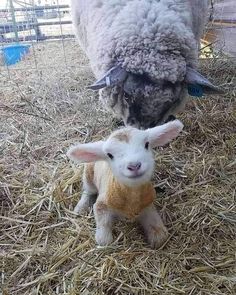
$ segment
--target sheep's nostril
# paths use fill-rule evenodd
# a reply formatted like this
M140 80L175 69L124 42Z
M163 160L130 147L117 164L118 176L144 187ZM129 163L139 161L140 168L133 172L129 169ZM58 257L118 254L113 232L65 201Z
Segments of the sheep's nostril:
M141 167L141 163L139 161L136 165L137 170L139 170Z
M141 163L139 162L135 163L130 163L127 167L128 170L133 171L138 171L141 167Z

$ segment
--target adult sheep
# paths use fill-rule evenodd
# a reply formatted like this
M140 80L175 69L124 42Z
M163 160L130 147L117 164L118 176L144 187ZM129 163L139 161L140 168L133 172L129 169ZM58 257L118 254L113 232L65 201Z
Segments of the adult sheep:
M123 119L125 125L132 125L138 128L148 128L165 122L183 108L186 102L188 84L199 86L201 91L208 93L218 92L220 90L196 71L199 45L204 26L207 13L208 0L71 0L72 17L76 35L82 48L88 57L93 71L98 80L90 88L99 91L100 98L118 117Z

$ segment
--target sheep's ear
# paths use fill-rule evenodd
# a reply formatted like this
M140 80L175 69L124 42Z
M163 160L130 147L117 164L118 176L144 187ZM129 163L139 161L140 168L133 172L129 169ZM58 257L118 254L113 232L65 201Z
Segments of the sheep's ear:
M148 132L148 139L150 143L151 147L163 146L164 145L168 143L172 140L176 138L179 134L183 128L183 124L178 120L174 120L160 126L155 127L147 130L146 132Z
M214 85L206 78L197 71L194 69L190 67L187 67L187 69L185 81L187 83L188 87L188 91L191 96L196 96L200 97L203 96L204 93L209 94L221 94L225 92L217 86Z
M83 144L78 144L74 146L73 146L68 150L67 155L70 159L77 163L95 162L96 161L103 160L106 158L104 153L103 150L103 146L104 142L102 141L98 141L98 142Z
M90 86L87 88L94 90L98 90L107 87L111 87L123 82L126 78L128 74L120 65L113 67L105 73L105 75L100 79Z

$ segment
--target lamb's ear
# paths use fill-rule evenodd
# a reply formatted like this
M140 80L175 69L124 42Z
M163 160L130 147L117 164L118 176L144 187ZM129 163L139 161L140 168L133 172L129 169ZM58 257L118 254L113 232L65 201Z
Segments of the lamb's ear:
M204 93L209 94L221 94L225 92L217 86L213 85L209 80L202 75L196 70L190 67L187 67L187 69L185 81L187 83L189 91L189 94L192 96L197 96L201 97Z
M67 153L67 156L72 160L77 163L95 162L96 161L103 160L106 158L104 153L103 150L103 146L104 142L102 141L98 141L98 142L83 144L78 144L74 146L70 147L70 148Z
M146 132L148 132L148 139L150 143L151 147L153 147L162 146L166 144L177 137L183 128L183 124L178 120L174 120L160 126L155 127L147 130Z
M107 87L111 87L116 85L124 81L126 78L128 74L120 65L113 67L105 73L105 75L100 79L90 86L87 88L94 90L98 90Z

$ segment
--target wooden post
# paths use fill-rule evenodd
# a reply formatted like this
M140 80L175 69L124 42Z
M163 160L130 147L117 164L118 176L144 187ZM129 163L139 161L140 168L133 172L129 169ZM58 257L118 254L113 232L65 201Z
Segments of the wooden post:
M15 15L15 11L14 7L13 0L9 0L10 6L10 8L12 19L14 29L15 37L17 43L19 42L19 38L18 33L16 20Z

